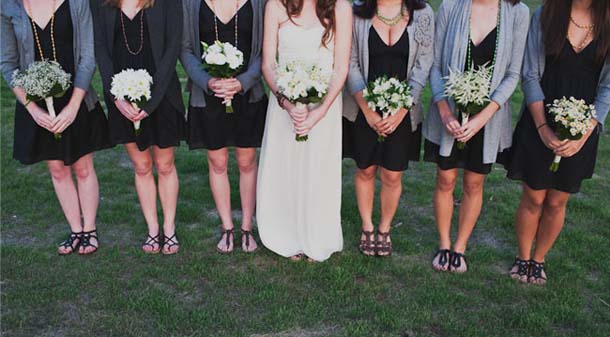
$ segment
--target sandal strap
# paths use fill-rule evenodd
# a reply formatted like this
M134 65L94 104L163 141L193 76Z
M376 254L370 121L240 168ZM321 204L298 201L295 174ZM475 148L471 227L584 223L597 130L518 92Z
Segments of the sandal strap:
M158 234L154 237L153 237L149 234L148 233L146 241L141 245L144 246L149 246L153 248L153 249L155 248L154 245L160 245L160 234Z
M516 257L512 267L511 266L511 270L516 266L517 267L518 267L516 271L511 271L511 276L512 275L527 276L529 272L530 268L530 261L521 259L517 257Z
M224 235L225 237L225 241L226 247L229 247L230 245L230 237L233 237L234 235L234 228L230 228L232 229L221 230L221 239Z
M547 280L547 278L542 275L543 270L544 272L544 267L545 263L543 262L538 262L533 259L529 261L531 268L530 266L529 273L529 277L532 277L538 279Z
M435 254L433 258L434 259L438 256L440 256L438 262L439 266L441 266L443 267L450 262L450 256L451 251L448 249L439 249Z
M454 268L458 268L461 267L462 263L462 259L465 261L463 262L467 264L466 258L464 254L456 252L451 252L450 261L450 266Z
M392 243L393 242L389 241L390 232L385 232L378 231L377 234L377 239L378 237L376 244L378 252L387 253L391 254L393 252Z
M169 248L176 246L179 246L179 242L177 241L177 237L175 233L170 237L166 237L168 236L163 235L164 239L164 246L168 246L166 247Z
M77 232L70 232L70 234L68 238L62 242L60 243L60 247L62 247L66 249L69 248L73 250L71 251L74 251L81 245L83 240L82 239L83 232L75 233ZM74 243L78 238L79 241L75 246Z
M84 247L92 247L96 249L98 248L98 246L99 240L97 236L96 230L86 232L82 232L81 241L82 239L81 246ZM96 244L92 244L91 241L92 238L97 240L98 241Z
M376 234L372 231L364 231L363 229L362 233L365 237L365 239L362 239L361 238L359 248L360 246L360 250L367 250L367 251L375 249L374 234Z
M251 247L250 246L250 239L253 235L252 230L246 230L240 229L242 235L242 239L243 241L245 236L245 243L247 248ZM228 247L228 244L227 245Z

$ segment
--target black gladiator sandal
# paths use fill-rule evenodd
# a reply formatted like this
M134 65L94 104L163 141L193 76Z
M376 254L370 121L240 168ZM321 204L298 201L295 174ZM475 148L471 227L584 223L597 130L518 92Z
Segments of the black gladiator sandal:
M390 232L382 233L384 232L378 231L377 236L376 248L376 252L377 256L382 257L388 257L392 255L393 251L392 243L393 242L389 241Z
M373 231L364 231L363 229L362 233L365 237L365 239L361 239L359 245L359 249L362 254L366 256L374 256L376 255L376 251L375 236Z
M83 233L82 232L78 233L74 232L71 232L68 238L61 243L60 242L59 248L70 249L72 249L68 252L62 253L58 251L59 255L66 256L64 255L69 255L77 251L77 250L82 243L82 241L81 237Z
M527 283L529 273L530 269L530 261L520 259L520 258L516 257L514 262L510 269L510 275L512 279L518 280L521 282ZM514 270L516 266L517 270L513 271Z
M449 271L459 273L464 273L468 270L468 266L466 258L464 254L455 252L451 252L450 257ZM461 271L457 270L462 266L462 261L463 259L465 266L466 264L466 269L465 271Z
M545 262L540 263L536 261L532 259L532 260L528 261L530 262L530 267L528 275L528 283L530 283L540 285L545 285L547 281L547 279L545 275L543 275Z
M80 250L79 253L81 255L90 255L96 252L97 252L98 248L99 240L97 236L96 229L94 229L94 230L82 233L80 247L81 245L81 248L93 247L95 249L94 250L87 253L80 253ZM96 244L92 244L91 241L92 238L96 240Z
M433 266L435 270L442 271L444 272L449 270L450 256L450 250L448 249L439 249L435 254L432 260L432 262L438 258L438 267Z

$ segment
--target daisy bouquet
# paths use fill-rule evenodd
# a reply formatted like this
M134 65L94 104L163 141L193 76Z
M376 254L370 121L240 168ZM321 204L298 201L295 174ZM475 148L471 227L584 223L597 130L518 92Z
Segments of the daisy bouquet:
M230 78L236 75L244 64L244 57L242 52L230 43L217 41L211 45L202 42L203 51L202 55L203 67L206 72L213 77L220 78ZM233 109L231 100L225 101L226 112L231 114L234 110Z
M299 61L291 61L277 68L276 84L278 88L278 93L285 97L289 101L299 107L305 107L311 109L316 105L321 103L327 93L328 87L330 80L330 71L328 71L317 64L309 64ZM308 135L296 135L296 141L301 142L308 140Z
M382 119L395 115L401 108L410 109L414 103L414 99L411 93L410 87L404 82L392 77L383 76L367 84L367 88L363 91L363 97L371 110L382 112ZM380 135L378 138L378 142L384 142L386 138Z
M135 69L126 69L114 75L112 79L110 93L117 99L124 99L130 102L135 109L139 110L141 106L151 99L151 87L153 83L153 77L144 69L133 70ZM140 128L141 120L133 122L136 135L140 134Z
M596 116L595 105L587 105L585 101L576 99L573 97L568 98L564 97L563 98L554 100L552 104L547 104L548 112L555 123L555 133L560 140L579 140L593 127L592 120ZM562 157L556 155L549 169L553 172L557 172Z
M453 99L456 105L459 114L461 114L461 125L464 126L468 121L470 116L480 112L490 100L490 85L492 77L492 67L485 65L462 72L450 70L449 76L445 78L446 82L445 90L445 94ZM458 149L464 149L466 143L458 142Z
M52 118L56 117L53 98L63 96L69 88L71 84L71 75L67 73L61 68L60 64L54 61L45 60L31 63L25 71L15 70L10 84L14 87L19 87L24 89L26 93L26 98L28 102L35 102L44 101L46 105L48 113ZM60 139L62 134L55 134L55 139Z

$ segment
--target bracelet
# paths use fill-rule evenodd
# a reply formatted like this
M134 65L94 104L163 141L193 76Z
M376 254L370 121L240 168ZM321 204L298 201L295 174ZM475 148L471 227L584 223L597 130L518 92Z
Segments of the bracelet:
M285 96L278 93L274 93L278 101L278 105L282 108L284 108L284 102L286 101L286 97Z
M549 124L546 123L545 123L541 124L541 125L537 127L537 131L538 131L543 127Z
M27 106L31 103L33 102L30 100L26 100L26 102L22 105L27 108Z

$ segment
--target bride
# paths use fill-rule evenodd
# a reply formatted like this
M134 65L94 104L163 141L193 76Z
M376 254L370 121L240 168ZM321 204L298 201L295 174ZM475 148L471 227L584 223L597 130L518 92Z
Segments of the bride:
M340 93L348 72L352 32L352 12L348 0L269 0L265 12L262 72L271 92L261 153L257 192L257 221L262 242L269 249L282 256L297 260L306 257L314 261L325 261L331 254L342 250L343 244L340 213L341 203L341 182L342 106ZM311 110L299 109L278 93L276 83L276 60L281 64L296 60L309 64L314 63L332 72L328 92L320 106ZM308 141L295 142L295 134L308 136Z

